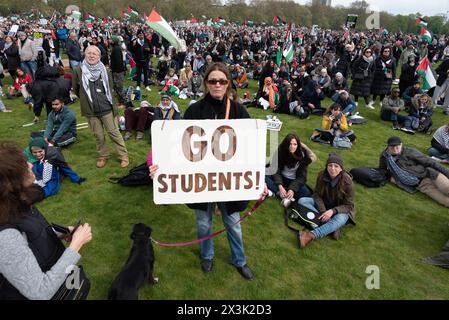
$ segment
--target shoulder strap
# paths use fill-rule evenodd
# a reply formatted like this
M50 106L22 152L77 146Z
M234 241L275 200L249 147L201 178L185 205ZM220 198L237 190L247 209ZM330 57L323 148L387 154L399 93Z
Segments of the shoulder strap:
M225 119L228 120L229 118L230 111L230 107L231 103L229 98L227 98L226 108Z

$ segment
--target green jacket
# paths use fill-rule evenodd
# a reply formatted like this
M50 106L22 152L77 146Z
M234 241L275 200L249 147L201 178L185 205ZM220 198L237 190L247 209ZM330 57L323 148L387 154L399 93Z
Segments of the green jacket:
M82 71L79 65L74 70L72 80L72 86L75 94L79 97L80 101L81 111L82 116L87 117L94 117L95 115L93 111L93 107L84 88L82 84ZM110 70L107 70L109 87L114 98L113 89L112 75ZM116 104L113 99L113 103L112 110L115 117L118 113L118 109Z

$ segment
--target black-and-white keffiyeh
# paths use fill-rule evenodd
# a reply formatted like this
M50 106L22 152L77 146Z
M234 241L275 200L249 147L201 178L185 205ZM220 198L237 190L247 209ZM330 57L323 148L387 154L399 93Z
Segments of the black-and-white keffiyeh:
M177 105L174 101L171 101L169 105L168 106L164 106L161 101L158 107L162 109L164 112L168 112L171 108L175 109L176 112L180 113L179 109Z
M83 87L87 94L90 101L92 102L92 99L90 90L89 81L95 82L101 77L102 82L105 89L106 95L109 102L113 105L112 95L109 86L109 81L107 72L104 65L100 60L97 64L93 65L88 64L84 59L81 65L82 75L82 79Z
M36 180L35 179L34 184L38 185L43 188L45 187L47 183L51 180L53 169L53 165L48 162L47 160L43 160L43 167L42 180Z

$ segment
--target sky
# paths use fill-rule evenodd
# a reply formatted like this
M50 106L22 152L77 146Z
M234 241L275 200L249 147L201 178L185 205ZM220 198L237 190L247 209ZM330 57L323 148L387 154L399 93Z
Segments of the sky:
M442 13L446 14L449 10L449 0L433 0L429 1L417 0L365 0L370 4L370 8L377 8L381 11L386 11L393 14L401 14L406 15L412 13L420 12L421 14L430 16ZM347 6L355 0L332 0L332 6L339 5ZM303 4L305 4L309 1L305 0L296 0L294 1Z

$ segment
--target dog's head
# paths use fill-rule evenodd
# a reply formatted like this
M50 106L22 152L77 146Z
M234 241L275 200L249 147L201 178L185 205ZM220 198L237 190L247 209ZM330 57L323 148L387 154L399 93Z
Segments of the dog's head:
M138 223L133 226L133 230L130 236L130 238L134 240L139 239L144 239L142 238L148 239L151 235L152 231L151 227L148 226L142 223Z

